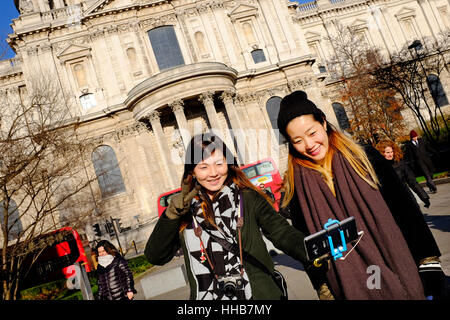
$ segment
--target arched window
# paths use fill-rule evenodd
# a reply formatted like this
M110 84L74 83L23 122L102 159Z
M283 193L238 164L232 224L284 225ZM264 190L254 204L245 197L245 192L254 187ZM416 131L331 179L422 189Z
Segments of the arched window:
M412 18L407 19L403 20L403 24L406 35L407 38L412 39L416 39L417 37L417 33L414 27Z
M128 58L131 68L133 71L137 69L138 65L137 61L137 57L136 50L133 48L129 48L126 50L126 54Z
M269 99L266 104L266 109L271 122L272 127L275 131L278 136L279 143L281 144L287 141L284 138L279 132L277 124L278 112L279 114L281 98L277 96L274 96Z
M348 117L344 107L339 103L335 103L337 102L331 104L335 113L336 117L338 121L339 127L343 130L345 130L349 128L350 126Z
M203 33L199 31L197 31L196 33L195 31L194 37L196 41L199 51L200 54L203 54L207 52L206 44L205 43L205 39Z
M22 224L20 220L19 213L17 206L17 204L12 200L10 200L8 207L8 215L7 228L9 229L8 234L8 240L11 241L17 239L19 235L23 230ZM3 222L5 211L6 210L2 207L4 206L4 201L0 202L0 221L3 228Z
M254 35L253 29L250 23L247 22L242 25L245 37L248 45L250 45L250 46L256 43L256 39Z
M266 61L266 59L264 53L262 49L256 49L251 52L251 54L255 64L258 63Z
M121 173L114 150L111 147L104 145L98 147L93 151L92 156L92 160L97 177L100 189L101 189L102 197L107 197L115 195L119 193L125 192L125 187Z
M76 64L74 67L74 71L76 78L79 89L87 87L87 82L86 73L83 65L81 64Z
M159 69L162 70L174 67L181 65L184 65L184 61L175 32L174 27L172 26L163 26L150 30L148 33L151 44Z
M441 82L438 76L431 74L427 76L427 83L434 101L438 107L444 106L449 104L446 94L444 90Z

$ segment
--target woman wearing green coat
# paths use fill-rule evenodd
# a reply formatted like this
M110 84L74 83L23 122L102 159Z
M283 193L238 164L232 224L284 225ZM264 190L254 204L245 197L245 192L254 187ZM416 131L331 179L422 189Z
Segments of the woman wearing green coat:
M179 248L182 247L191 291L190 299L207 300L229 299L233 300L266 299L282 299L282 292L273 277L274 266L260 231L279 249L303 263L307 261L303 243L304 235L289 224L285 219L278 215L270 203L270 199L251 183L239 168L236 161L227 147L216 135L204 134L193 137L186 153L185 170L181 185L182 191L171 199L169 206L161 216L146 245L145 254L148 260L155 265L163 265L171 260Z

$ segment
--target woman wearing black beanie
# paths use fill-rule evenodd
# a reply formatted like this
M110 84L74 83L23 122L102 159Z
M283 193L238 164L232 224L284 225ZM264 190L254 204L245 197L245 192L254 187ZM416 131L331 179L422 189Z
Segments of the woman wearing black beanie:
M324 224L330 219L341 221L351 216L355 217L358 230L365 232L353 251L351 245L345 260L330 261L327 266L321 266L322 276L308 274L321 299L425 299L425 295L436 297L440 292L428 287L429 282L425 283L425 292L418 269L433 265L438 276L434 284L439 283L443 274L439 264L440 251L420 211L392 168L375 148L362 147L337 130L327 121L324 113L311 101L303 91L296 91L283 98L281 102L278 118L278 128L289 143L288 167L285 181L286 195L281 207L290 206L293 225L305 234L312 234L324 229Z

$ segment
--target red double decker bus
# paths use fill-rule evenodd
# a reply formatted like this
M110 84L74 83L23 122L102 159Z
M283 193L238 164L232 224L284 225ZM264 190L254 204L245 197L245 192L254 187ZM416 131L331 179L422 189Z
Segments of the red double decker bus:
M158 203L157 201L158 207L158 215L161 216L161 215L168 206L170 202L170 198L181 191L181 188L178 188L162 194L158 197Z
M282 180L275 163L272 158L266 158L256 162L239 167L246 175L247 177L255 186L260 187L264 184L265 189L269 191L273 194L275 200L274 207L278 212L281 195L280 191ZM170 198L181 191L181 188L178 188L162 194L158 198L158 215L161 216L162 212L166 209L170 202Z
M275 199L274 203L274 207L278 212L279 208L279 204L281 197L280 189L281 189L282 180L278 170L274 161L270 158L266 158L258 161L254 163L246 165L240 167L247 177L255 186L260 187L264 184L264 188L272 193Z
M65 227L46 234L40 235L33 240L37 245L37 247L41 247L42 242L50 244L43 248L41 252L36 259L33 252L30 252L24 260L24 267L30 266L25 279L23 279L23 284L24 288L63 278L69 279L75 276L76 270L74 264L79 261L85 267L86 273L91 271L81 238L77 231L70 227ZM33 263L32 261L37 260Z

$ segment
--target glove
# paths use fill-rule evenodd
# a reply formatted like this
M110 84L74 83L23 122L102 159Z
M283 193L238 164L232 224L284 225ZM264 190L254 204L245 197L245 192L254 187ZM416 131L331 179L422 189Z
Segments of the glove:
M335 300L335 299L328 287L326 283L323 283L319 288L317 291L317 293L320 301L321 300Z
M180 217L186 214L190 209L190 204L192 200L198 193L201 187L199 184L196 184L193 190L189 191L189 186L192 178L193 177L189 176L182 181L181 192L171 197L169 206L166 210L166 216L170 219L175 219Z
M419 275L422 281L424 288L424 293L428 300L435 300L444 298L445 294L445 275L441 267L440 260L436 255L432 257L428 257L420 261L419 270Z

